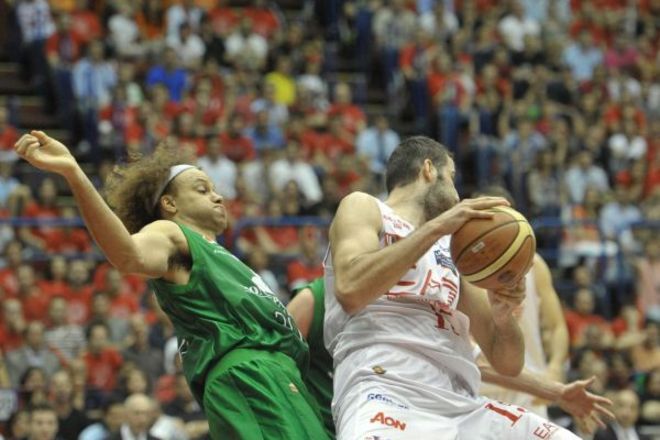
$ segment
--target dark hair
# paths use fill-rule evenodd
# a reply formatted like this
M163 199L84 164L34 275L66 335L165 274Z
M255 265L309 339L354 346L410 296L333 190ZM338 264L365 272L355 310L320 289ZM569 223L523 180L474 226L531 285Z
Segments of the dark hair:
M94 321L89 324L86 330L86 339L89 340L91 336L93 329L97 327L104 327L109 338L110 336L110 329L108 325L105 322L96 320L98 321Z
M450 155L447 149L440 143L430 138L423 136L415 136L406 139L399 144L390 157L387 163L386 176L386 187L389 194L395 187L403 186L412 182L416 179L425 159L429 159L437 169L443 168L447 163Z
M512 207L515 207L515 201L512 195L508 190L501 186L493 185L475 191L472 195L473 197L490 196L496 197L500 197L506 199L510 203Z
M49 403L43 402L42 403L38 403L33 405L30 405L28 409L30 413L31 417L35 412L51 412L56 415L55 409Z
M168 176L171 167L178 164L194 164L194 159L177 150L175 146L160 145L153 154L136 161L118 168L106 184L106 196L109 204L126 227L130 233L136 233L146 225L160 218L159 210L151 205L156 192ZM163 194L171 193L171 184L163 190Z

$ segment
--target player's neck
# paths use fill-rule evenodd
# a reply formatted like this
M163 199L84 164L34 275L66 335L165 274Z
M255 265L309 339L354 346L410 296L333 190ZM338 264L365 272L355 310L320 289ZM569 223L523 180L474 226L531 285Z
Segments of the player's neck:
M198 233L203 236L206 240L215 242L217 239L217 235L215 231L198 226L189 222L181 221L186 226L190 229Z
M416 228L423 224L426 220L424 215L424 211L420 202L419 197L409 191L405 191L404 189L394 189L385 201L385 202L397 215L411 224Z

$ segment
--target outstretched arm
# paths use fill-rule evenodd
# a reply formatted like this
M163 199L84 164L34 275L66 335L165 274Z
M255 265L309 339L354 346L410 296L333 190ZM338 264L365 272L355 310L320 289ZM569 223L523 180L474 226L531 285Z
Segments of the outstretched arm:
M526 393L543 400L556 403L565 411L578 419L588 419L605 428L602 418L614 419L614 414L607 408L613 403L607 398L593 394L587 390L594 379L576 381L568 384L564 384L524 370L517 376L512 377L499 374L492 367L484 362L479 362L479 367L483 380L512 390Z
M178 227L172 222L160 221L148 225L137 234L131 235L121 221L108 206L65 146L41 131L33 131L29 134L23 135L15 145L15 150L19 155L37 168L62 175L66 180L71 189L87 228L111 264L123 272L137 273L150 277L161 277L167 272L169 258L177 252L177 247L181 246L182 234Z
M355 314L392 288L404 275L440 237L453 233L468 220L472 218L491 218L492 214L483 210L493 207L506 204L504 199L492 197L465 200L437 217L426 222L406 237L389 246L381 248L379 243L382 224L379 208L375 199L365 193L355 192L344 198L340 204L330 229L330 247L332 255L336 286L335 296L347 313Z
M569 338L567 329L563 314L562 308L552 282L552 277L549 269L545 261L537 254L534 259L533 271L535 278L536 290L539 296L540 302L539 308L542 328L547 330L550 334L550 343L548 357L548 372L550 378L559 381L563 381L563 372L564 364L568 356Z

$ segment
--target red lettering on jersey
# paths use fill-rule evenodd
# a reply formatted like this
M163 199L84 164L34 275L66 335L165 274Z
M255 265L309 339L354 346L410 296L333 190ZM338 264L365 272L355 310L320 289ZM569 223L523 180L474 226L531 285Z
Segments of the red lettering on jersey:
M403 237L400 236L396 234L387 233L383 233L383 240L385 244L385 246L388 246L393 244L402 239Z
M378 412L374 417L370 419L370 423L374 423L377 422L381 424L386 426L393 427L402 431L405 431L407 424L391 417L387 416L382 412Z
M430 286L431 282L432 270L429 270L425 278L421 288L420 295L424 296L428 287L437 287L435 286Z
M495 412L500 415L505 417L512 421L511 427L517 422L523 415L526 411L526 410L517 406L517 410L522 413L518 415L511 412L504 408L499 407L492 404L493 403L489 403L485 405L486 408Z
M533 432L534 436L535 436L543 440L550 438L552 434L558 430L558 427L550 423L546 422L536 428Z

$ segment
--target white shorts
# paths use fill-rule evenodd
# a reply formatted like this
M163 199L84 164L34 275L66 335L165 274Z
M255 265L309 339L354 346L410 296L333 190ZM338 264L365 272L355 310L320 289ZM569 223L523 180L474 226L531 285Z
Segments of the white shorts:
M359 386L360 390L350 392L339 420L335 420L338 440L510 440L528 439L539 440L579 440L579 437L543 418L522 408L481 397L475 410L453 417L446 417L427 409L421 409L411 406L408 400L392 393L385 388L365 387Z

